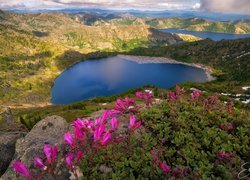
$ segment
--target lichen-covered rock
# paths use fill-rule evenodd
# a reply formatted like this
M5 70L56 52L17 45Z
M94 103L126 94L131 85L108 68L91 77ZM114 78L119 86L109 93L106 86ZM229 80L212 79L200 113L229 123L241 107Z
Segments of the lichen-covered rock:
M18 139L25 136L26 133L24 132L0 132L0 175L4 173L8 167L11 161L13 156L14 156L15 150L15 146L17 139Z
M3 132L14 132L12 131L16 132L19 131L24 132L28 132L28 131L23 124L19 123L16 122L13 115L11 110L10 108L6 108L0 115L2 119L2 123L0 125L0 131Z
M19 160L26 164L28 169L34 169L34 157L39 156L44 158L43 149L44 144L57 145L59 150L65 149L64 147L63 138L64 134L69 128L69 124L62 118L58 116L52 116L46 118L42 120L37 124L34 127L25 137L18 140L16 144L16 151L13 160ZM56 172L57 176L53 177L47 173L42 174L42 179L68 179L70 175L67 169L64 161L63 156L60 155L57 162ZM20 179L24 178L21 176L16 174L10 165L5 174L0 178L5 180ZM12 161L11 165L14 162ZM59 152L62 153L64 152Z

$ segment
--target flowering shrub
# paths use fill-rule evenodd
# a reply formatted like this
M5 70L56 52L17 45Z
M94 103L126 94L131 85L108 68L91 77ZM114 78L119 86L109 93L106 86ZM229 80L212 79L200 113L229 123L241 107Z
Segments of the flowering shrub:
M73 127L73 136L70 132L66 132L64 136L64 141L68 144L69 148L68 153L65 157L65 161L68 168L75 176L77 179L78 177L76 171L80 161L84 156L88 157L95 156L99 151L107 146L112 143L118 143L124 140L129 137L132 133L142 125L141 121L137 121L135 115L129 115L128 134L121 137L117 135L116 131L118 130L119 122L118 117L114 117L117 115L132 113L132 114L136 112L135 108L130 108L131 106L135 106L135 102L133 98L126 98L123 100L118 99L114 108L115 109L104 111L103 116L95 119L94 121L87 119L81 119L79 118L72 123ZM34 157L34 164L39 168L53 175L55 175L53 171L55 167L56 163L55 164L58 151L57 147L45 144L43 150L46 157L46 161L44 161L39 157ZM17 161L12 165L15 171L23 175L29 179L38 179L41 177L38 175L31 175L31 174L23 163ZM110 127L109 129L108 124ZM90 161L92 160L88 159Z
M225 163L229 163L234 159L234 155L232 153L222 152L218 152L218 154L217 155L220 161Z
M136 92L136 97L143 100L147 106L151 105L152 103L153 96L153 92L150 90L145 90L145 92Z
M211 179L218 177L222 179L231 179L236 176L239 171L238 167L249 158L249 154L250 148L249 143L250 131L249 116L236 110L233 114L228 111L228 106L221 102L217 95L204 96L200 91L196 90L189 94L185 95L184 91L181 87L177 86L175 92L171 91L168 92L170 101L162 98L162 103L153 105L153 95L150 91L137 92L136 97L142 100L143 104L136 103L134 98L117 99L114 109L105 110L102 116L94 119L83 119L79 118L72 122L73 129L69 132L65 132L64 140L67 145L66 153L54 146L44 145L44 157L34 157L34 165L42 171L55 176L54 170L60 153L64 158L65 164L69 170L78 179L77 170L81 169L83 175L89 179L97 178L118 179L131 177L133 179L141 179L145 178L154 179L182 178ZM17 173L20 173L28 179L39 179L39 174L33 174L32 170L26 168L25 164L15 160L13 167ZM195 101L195 106L191 105L189 101ZM141 126L140 131L136 131Z
M114 108L111 112L114 114L130 113L134 113L133 114L139 111L138 110L138 109L135 104L135 100L132 98L128 98L127 96L124 100L118 99L116 102L116 104Z
M194 90L192 94L191 92L191 98L192 100L196 100L201 96L202 92L203 91L198 90Z
M228 123L224 123L220 125L220 127L223 131L224 130L228 132L231 132L235 130L234 124L230 122L226 122Z

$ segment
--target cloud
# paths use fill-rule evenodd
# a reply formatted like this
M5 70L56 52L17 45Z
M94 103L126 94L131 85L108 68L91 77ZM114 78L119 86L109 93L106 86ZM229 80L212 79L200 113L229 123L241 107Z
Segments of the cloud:
M106 8L123 9L127 9L131 8L138 9L146 9L150 10L165 9L192 9L192 8L198 0L7 0L9 1L4 0L0 0L0 8L14 8L18 7L35 8L61 7L69 8L72 7L102 7Z
M80 7L84 8L89 7L95 7L117 9L128 9L155 10L174 10L191 9L200 10L198 9L214 12L227 12L231 13L232 12L237 13L250 14L250 0L0 0L0 8L4 9L23 8L37 8L35 9L44 8L55 8L60 7L65 8L76 7Z
M235 13L250 14L250 0L201 0L201 8L208 11L217 12L222 12Z

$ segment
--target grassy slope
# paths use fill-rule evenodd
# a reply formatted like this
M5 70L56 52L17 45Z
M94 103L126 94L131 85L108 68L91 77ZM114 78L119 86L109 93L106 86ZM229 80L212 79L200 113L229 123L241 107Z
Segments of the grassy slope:
M176 28L189 30L200 31L222 32L227 33L245 34L249 34L250 32L250 22L247 20L243 21L227 22L217 22L209 21L204 19L196 18L187 18L189 19L181 18L161 18L155 19L147 18L147 19L132 17L123 17L121 18L113 19L109 21L112 24L128 25L133 24L146 24L152 26L150 27L159 28Z
M157 56L170 57L178 60L183 62L192 63L204 64L212 67L218 70L214 74L219 77L219 80L236 81L244 83L249 83L250 79L250 71L249 73L250 63L249 59L250 55L249 53L250 45L250 37L245 39L233 40L224 40L219 42L215 42L210 40L205 40L177 45L165 47L155 48L150 48L150 50L142 48L135 49L129 53L133 54L137 54L139 55L143 54L146 56Z
M162 33L152 29L147 26L117 26L97 27L85 26L74 20L65 14L57 13L25 14L1 13L0 30L0 39L1 45L0 54L1 80L0 101L2 106L11 105L26 104L30 106L30 103L42 106L47 105L50 101L50 89L53 84L54 78L64 69L76 62L88 58L111 55L115 52L129 51L132 49L140 47L146 47L150 45L157 45L162 43L171 44L181 41L179 37L170 34Z
M212 178L231 179L236 177L241 164L249 160L249 112L240 104L236 104L233 115L227 114L226 106L221 102L219 107L206 113L201 98L199 102L191 103L189 97L190 92L188 90L183 98L177 102L164 99L163 103L142 110L137 116L143 121L144 133L139 139L133 136L131 145L125 152L123 146L116 146L106 151L102 151L95 157L94 163L90 165L83 161L81 167L83 172L100 178L147 178L158 179L163 177L170 178L153 165L149 151L153 149L161 149L165 153L159 157L174 168L180 166L192 170L184 177L200 179ZM0 58L0 67L4 76L1 80L3 87L2 97L9 101L11 98L15 102L23 96L33 101L35 96L29 96L37 91L41 98L48 96L50 83L52 79L59 71L80 58L94 57L110 54L108 53L91 53L87 55L80 50L66 49L73 46L68 39L61 44L57 41L48 37L40 38L34 36L26 27L21 31L12 26L4 24L1 28L0 41L5 45ZM130 51L131 54L172 57L185 62L206 64L219 70L217 74L221 82L217 84L202 84L211 91L226 90L219 85L228 80L244 83L249 83L249 55L245 55L249 48L249 39L244 40L213 42L208 40L168 47L146 49L134 47L134 51ZM112 107L116 97L99 99L65 106L50 106L42 108L36 108L15 110L14 115L30 129L37 121L49 115L60 115L70 121L80 116L87 116L98 110ZM226 151L234 154L236 159L231 163L220 163L216 155L217 151ZM228 133L219 128L221 124L227 122L233 122L236 128L233 132ZM114 173L110 174L101 174L98 169L102 163L113 169ZM156 98L163 98L156 95L161 93L155 90ZM13 39L14 44L8 43L9 38ZM108 102L108 106L102 106L103 102ZM104 154L110 155L104 161ZM203 98L207 97L211 92L207 92ZM133 95L135 90L127 93ZM59 63L62 59L66 62ZM231 88L229 83L226 88ZM198 84L191 84L198 87ZM165 95L168 93L163 90ZM44 97L41 92L45 93Z
M164 174L153 162L150 153L151 150L161 150L160 160L171 166L171 168L183 168L188 170L186 174L179 174L179 176L191 179L234 179L240 171L240 167L244 162L249 161L249 141L250 115L248 111L235 104L232 115L227 113L227 107L224 103L228 98L224 99L218 103L213 104L211 110L205 111L203 100L212 94L206 92L196 101L191 101L190 96L191 91L185 88L186 91L182 97L175 101L166 99L168 92L165 90L154 89L155 98L161 99L162 103L155 103L152 107L143 108L136 115L138 119L142 120L143 126L136 134L123 144L116 144L105 149L97 152L91 162L87 161L85 155L85 160L81 162L81 167L84 177L102 179L115 179L120 178L143 179L147 178L156 179L169 178L170 174ZM115 97L111 98L106 98L68 106L54 107L54 111L48 108L34 111L31 115L33 122L26 121L30 117L23 116L28 126L39 120L38 113L44 113L45 115L55 114L62 115L68 120L74 120L69 115L74 115L74 118L88 116L93 112L101 109L114 107L114 103ZM234 159L226 163L220 162L216 154L221 151L229 152L234 154ZM234 123L234 130L230 132L221 129L220 125L227 122ZM99 168L102 164L113 169L112 173L101 173ZM127 124L129 114L125 114L120 119L122 124ZM108 102L107 106L101 106L102 102ZM142 102L137 100L137 105L142 106ZM129 96L133 96L134 92L131 91ZM61 109L59 112L55 110Z

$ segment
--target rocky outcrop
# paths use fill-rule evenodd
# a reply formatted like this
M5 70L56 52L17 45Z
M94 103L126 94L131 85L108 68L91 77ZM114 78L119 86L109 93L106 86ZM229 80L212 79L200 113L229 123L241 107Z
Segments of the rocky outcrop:
M1 113L2 122L0 126L0 175L4 173L8 167L14 155L15 151L15 147L16 141L20 138L24 137L27 133L28 132L27 130L22 124L15 122L15 120L12 113L10 108L6 108L2 114Z
M14 132L12 131L17 132L17 131L20 132L28 132L28 131L25 127L25 126L20 123L17 123L14 118L14 117L10 108L6 108L0 116L2 117L2 123L0 125L0 132Z
M0 132L0 175L4 173L8 167L12 159L15 152L15 146L16 142L19 138L24 137L26 133L24 132Z
M12 164L14 160L19 160L26 164L28 169L34 169L34 157L39 156L44 158L43 149L44 144L57 145L59 150L65 149L63 141L63 136L65 132L69 129L69 124L62 118L58 116L52 116L46 118L42 120L37 124L34 127L24 138L17 140L15 154L13 158ZM56 170L56 174L59 174L55 177L50 176L52 175L44 174L41 175L43 179L68 179L70 175L65 165L63 157L59 155ZM5 174L1 177L3 180L22 179L24 178L21 176L16 174L10 165Z

